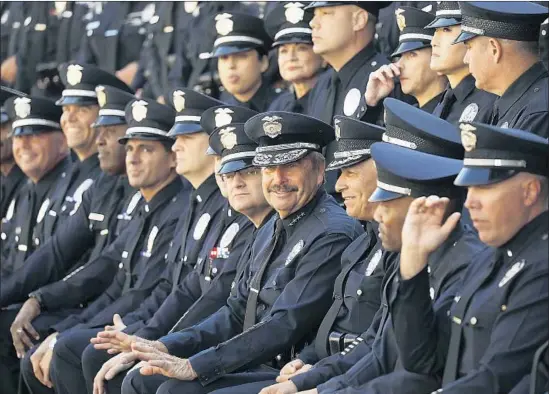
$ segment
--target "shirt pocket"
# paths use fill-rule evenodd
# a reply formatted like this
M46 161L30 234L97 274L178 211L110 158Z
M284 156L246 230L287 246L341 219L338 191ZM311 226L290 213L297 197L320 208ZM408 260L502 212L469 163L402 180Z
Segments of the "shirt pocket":
M263 286L261 290L261 297L262 301L269 305L273 305L276 300L280 295L288 283L294 278L295 274L295 268L287 267L281 267L276 269L274 273L265 281Z
M348 311L348 318L353 328L357 330L362 328L366 330L371 322L373 315L379 308L381 301L381 285L382 277L374 276L368 276L353 270L350 272L345 285L344 294L344 303Z

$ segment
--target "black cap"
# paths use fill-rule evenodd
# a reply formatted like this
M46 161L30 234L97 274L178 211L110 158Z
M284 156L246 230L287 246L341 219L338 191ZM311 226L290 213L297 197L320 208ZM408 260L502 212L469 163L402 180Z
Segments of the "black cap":
M176 111L175 122L169 133L169 137L176 137L177 135L190 134L203 131L200 123L203 112L209 108L223 104L222 102L202 93L197 92L192 89L184 88L172 90L170 97L171 103Z
M298 2L279 3L265 18L265 27L270 37L274 40L273 47L283 44L290 43L303 43L312 44L312 30L309 24L314 15L313 11L308 9L304 9L305 4Z
M370 149L372 144L382 140L382 136L385 131L383 127L356 120L352 118L338 115L334 117L335 136L336 140L330 143L330 146L335 149L330 149L331 155L330 160L326 168L327 171L349 167L363 161L368 160L371 156Z
M462 161L458 160L429 154L382 142L373 144L371 149L377 172L377 188L369 198L370 202L388 201L408 196L415 198L424 196L435 195L451 198L462 197L464 192L452 183L462 167Z
M59 66L59 75L65 87L62 93L62 97L57 101L56 105L98 105L97 97L95 89L98 85L106 85L118 88L134 95L134 91L114 75L95 66L86 64L66 63Z
M448 122L443 120L407 103L391 98L384 99L386 131L383 136L383 141L410 149L441 156L462 160L464 153L457 127Z
M110 86L100 85L95 88L97 99L100 109L96 120L93 125L93 127L117 125L122 125L126 124L125 113L126 104L135 99L134 95L125 91Z
M4 86L0 86L0 125L4 124L12 119L8 113L4 105L7 99L14 96L21 97L27 96L24 93L8 87Z
M222 13L215 16L215 26L217 35L211 57L218 57L255 49L266 55L271 47L272 42L264 27L263 20L257 17L245 14L231 13Z
M532 2L517 1L501 2L494 2L480 1L470 2L460 2L462 17L461 33L453 43L463 42L480 35L483 36L520 41L539 41L540 24L547 18L548 8Z
M149 99L135 99L128 103L125 109L125 118L128 125L125 136L119 139L120 144L124 144L130 139L139 139L156 140L173 143L173 138L169 137L168 134L173 124L175 117L175 111L170 107Z
M25 96L23 97L13 96L7 99L5 105L9 118L13 120L11 135L16 136L30 135L53 131L61 131L60 120L62 113L62 109L56 105L54 101L46 98L40 97Z
M457 25L461 24L462 17L459 2L455 1L437 1L436 17L432 22L428 24L425 28L430 29L434 29L444 27Z
M379 10L388 6L393 2L390 1L312 1L305 9L311 9L323 7L335 6L350 5L354 5L363 9L374 16L378 17L379 13Z
M321 152L323 147L335 139L334 129L329 125L317 119L302 114L279 111L272 111L259 114L249 119L245 124L245 131L249 138L258 143L257 154L253 161L254 165L263 167L283 165L300 160L312 151Z
M246 135L244 128L244 123L231 123L216 129L211 135L209 141L213 151L221 153L221 166L218 173L223 174L234 172L253 166L253 159L255 156L258 145Z
M526 172L547 177L549 173L549 159L548 140L532 133L520 130L497 127L473 122L460 124L462 142L465 150L464 166L455 181L457 186L467 186L491 184L505 180L520 172Z
M433 31L424 27L434 19L434 15L419 9L411 7L400 7L395 12L398 27L400 31L399 40L399 45L391 56L392 57L400 56L404 53L424 48L430 47L433 36Z

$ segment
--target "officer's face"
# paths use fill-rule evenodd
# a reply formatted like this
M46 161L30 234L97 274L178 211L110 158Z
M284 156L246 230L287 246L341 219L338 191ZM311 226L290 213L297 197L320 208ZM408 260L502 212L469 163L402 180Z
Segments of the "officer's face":
M241 52L224 56L218 57L218 70L220 79L223 86L230 94L237 96L242 96L250 93L254 94L261 84L262 73L268 69L268 62L265 56L259 58L257 50L248 50L250 51Z
M374 218L379 224L379 237L382 242L383 248L389 251L400 251L402 244L402 240L401 235L403 226L409 206L414 199L410 197L402 197L397 199L381 202L379 202L374 214Z
M265 211L268 204L263 193L261 170L256 167L250 167L240 171L222 175L227 186L229 204L233 209L249 217L254 217L259 213Z
M316 168L309 155L298 161L284 165L262 168L262 186L265 197L270 206L274 208L282 218L284 218L297 211L307 204L313 197L324 179L324 165L319 166L323 168Z
M376 204L367 201L376 188L377 180L377 175L373 159L368 159L350 167L342 169L339 177L335 186L337 192L341 193L348 215L361 220L373 221L373 216Z
M358 7L352 6L330 6L328 7L320 7L314 9L314 17L310 23L312 30L313 49L315 53L323 56L333 54L339 51L352 41L355 33L356 13L361 11Z
M284 80L293 83L301 83L306 82L314 78L323 64L323 61L321 57L313 52L312 45L301 43L288 43L280 46L278 50L278 61L280 73Z
M495 80L492 73L493 67L497 62L492 55L490 49L489 44L490 38L486 37L478 36L465 42L466 50L464 61L468 66L470 72L475 79L477 88L492 92L494 87L491 82Z
M118 142L119 138L123 137L127 129L127 125L114 125L112 126L101 126L97 128L97 134L96 143L99 155L98 156L102 171L112 175L117 175L125 173L125 147Z
M453 45L453 41L457 38L461 31L461 25L456 25L454 26L442 27L435 30L434 36L431 42L432 48L432 54L430 64L431 69L444 75L453 74L465 68L464 59L466 48L464 44L460 43Z
M12 140L8 137L11 130L11 122L7 122L0 126L0 163L5 163L9 162L13 160L12 145Z
M28 177L35 183L39 181L44 176L58 163L61 158L67 155L68 149L65 138L62 132L58 131L22 136L13 136L13 152L15 160L17 164L25 174Z
M403 93L417 97L423 95L433 87L433 84L438 84L439 77L436 72L432 71L429 65L431 58L431 48L424 48L404 53L397 62L400 66L401 72L400 80Z
M481 241L486 244L493 247L499 247L509 241L531 218L532 207L540 196L532 192L532 183L540 182L534 176L524 173L520 173L508 179L494 184L469 187L465 206L469 211L474 226L477 230ZM512 206L512 214L509 213Z
M215 164L215 176L216 182L223 197L226 198L228 197L228 193L226 184L223 176L218 174L218 172L221 166L221 156L213 156Z
M91 152L95 151L96 129L92 128L91 126L98 116L99 106L95 105L88 106L66 105L63 108L63 113L61 119L61 127L66 137L69 148L74 149L78 154L78 151Z
M206 155L205 153L209 146L209 137L207 133L203 132L197 132L197 133L182 135L178 135L172 149L175 152L177 164L176 170L178 174L184 176L192 182L191 178L199 174L211 174L214 169L214 159L210 156Z
M126 169L129 183L132 187L141 189L144 196L152 191L155 192L165 186L166 182L173 173L175 166L175 158L173 153L166 150L163 144L159 141L147 140L129 139L125 145L126 157Z

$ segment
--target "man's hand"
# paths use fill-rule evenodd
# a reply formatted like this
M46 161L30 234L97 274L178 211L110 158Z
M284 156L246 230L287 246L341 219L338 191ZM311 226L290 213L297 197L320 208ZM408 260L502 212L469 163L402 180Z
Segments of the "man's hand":
M137 343L132 346L132 350L135 356L141 360L145 361L145 364L140 368L140 373L147 376L151 375L160 374L167 377L187 381L196 379L197 375L188 360L176 357L160 351L150 345Z
M279 383L275 384L267 387L261 390L259 394L294 394L298 393L298 390L294 383L290 381L285 381L287 382Z
M10 328L10 330L16 352L18 358L23 358L25 354L26 349L33 346L32 340L29 335L33 337L36 341L41 338L34 328L31 323L40 313L40 307L38 301L34 298L29 298L22 306Z
M402 230L402 243L400 267L400 271L402 278L406 280L413 277L423 270L427 263L428 256L439 247L448 237L458 222L461 214L458 212L453 213L443 222L447 207L449 203L449 199L445 197L441 198L437 196L429 196L428 198L422 197L415 199L410 206Z
M312 365L308 364L304 364L302 360L297 359L287 363L281 370L279 375L275 380L280 383L287 381L293 377L302 373L306 372L312 368Z
M305 390L307 391L301 391L296 394L318 394L318 391L315 387L315 389Z
M3 61L0 67L0 79L11 84L15 83L16 79L17 71L17 66L16 57L17 56L13 55Z
M53 388L49 375L50 366L53 353L53 349L50 348L50 344L56 339L58 333L53 333L44 340L30 358L34 374L37 379L44 385L50 388Z
M400 68L395 62L390 64L381 66L378 70L370 73L366 91L365 94L365 101L368 106L376 106L380 101L388 96L395 89L395 83L393 79L399 77L401 73Z
M113 326L109 325L105 326L105 331L120 331L124 330L127 326L124 323L120 315L116 313L113 317Z
M121 372L130 369L134 365L137 358L133 353L123 353L116 356L104 363L102 367L97 374L94 379L93 394L104 394L105 392L104 385L105 381L113 379L117 375Z
M90 341L97 350L105 350L110 354L115 354L123 352L132 352L132 345L136 343L140 343L149 345L165 353L168 353L164 345L158 341L151 341L119 331L111 330L107 331L98 332L96 337L91 339Z
M166 103L164 96L158 96L156 100L159 103L165 105Z

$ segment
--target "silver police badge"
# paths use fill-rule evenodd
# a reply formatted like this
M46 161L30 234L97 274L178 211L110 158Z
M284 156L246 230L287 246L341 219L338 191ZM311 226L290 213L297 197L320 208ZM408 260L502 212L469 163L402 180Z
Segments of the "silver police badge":
M478 105L475 103L470 103L464 110L461 115L459 119L459 122L470 122L474 121L475 118L478 113L479 109Z
M204 213L199 219L194 229L193 236L194 239L197 240L201 239L208 225L211 218L211 215L207 213Z
M185 93L181 90L177 90L173 92L173 100L174 108L175 108L177 112L181 112L185 107L185 96L184 98Z
M352 88L347 94L344 101L343 111L346 116L352 116L355 112L359 106L361 95L360 90L356 88Z
M77 64L72 64L67 67L67 82L71 85L75 85L81 82L82 77L82 73L83 67Z
M376 252L370 261L367 267L365 272L365 276L370 276L375 269L378 265L381 259L382 255L382 250L380 249L376 251Z
M19 97L14 100L14 109L17 117L20 118L25 118L30 115L31 109L31 99L27 97Z
M303 20L304 15L305 11L303 9L304 5L301 3L296 2L292 2L285 5L286 10L285 11L285 16L287 21L293 24L297 24L299 22Z
M335 123L335 135L336 141L339 141L341 137L341 131L339 123L340 123L340 119L336 119L334 123Z
M127 214L125 215L131 215L135 209L137 205L141 199L142 196L140 192L138 190L132 197L128 205L125 213Z
M98 103L100 107L104 107L107 101L106 95L105 88L104 86L97 86L95 90L96 90L97 97Z
M222 248L227 248L233 240L237 234L240 228L238 223L232 223L227 229L221 238L219 246Z
M235 130L235 127L227 127L219 131L220 139L220 141L224 148L229 150L234 148L235 145L237 145L237 137L233 130Z
M515 263L505 274L503 278L501 280L498 285L500 288L507 284L513 277L517 275L520 270L522 270L525 265L525 261L524 259L519 262Z
M147 248L144 254L144 256L149 257L151 256L154 245L154 242L159 232L159 228L155 225L151 230L148 237L147 242Z
M147 102L142 100L137 100L139 101L135 101L132 105L132 115L135 121L139 122L146 118L148 109L147 108L148 103Z
M469 152L473 151L476 147L477 139L476 135L473 132L477 130L474 126L464 123L460 123L461 134L461 138L462 144L465 150L465 151Z
M41 205L37 215L37 223L39 223L43 220L48 209L50 204L50 200L47 198Z
M217 33L222 36L225 36L233 31L234 23L230 18L232 18L232 15L227 13L223 13L216 16L215 19L217 21L215 26L216 28Z
M215 120L215 126L218 128L226 125L231 123L232 121L232 117L233 116L229 115L235 112L229 108L219 108L214 111L215 115L214 122Z
M301 240L297 243L296 243L288 255L285 262L285 266L287 266L291 263L304 247L304 242L305 241Z
M263 123L264 121L263 128L265 135L266 135L271 138L275 138L281 134L282 130L282 124L278 121L283 119L282 118L277 116L267 116L262 119Z

